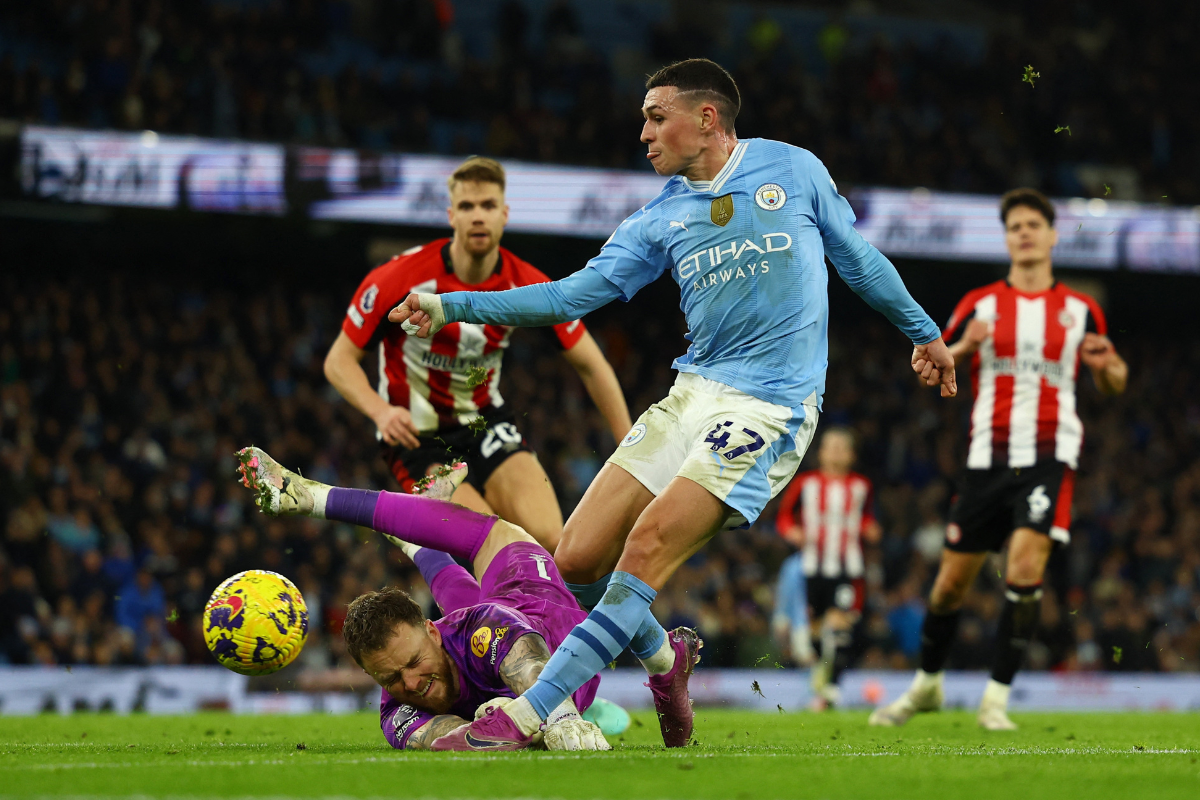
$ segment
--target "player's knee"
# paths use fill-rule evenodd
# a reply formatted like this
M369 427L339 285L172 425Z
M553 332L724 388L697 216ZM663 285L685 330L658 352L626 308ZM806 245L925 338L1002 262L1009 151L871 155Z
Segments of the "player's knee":
M542 543L521 527L503 520L498 520L488 534L487 541L498 549L516 542L531 542Z
M601 578L600 566L588 552L568 537L564 537L554 552L555 564L564 580L570 583L581 584L590 584Z
M1009 563L1006 578L1007 582L1017 586L1032 586L1043 582L1044 560L1034 554L1023 554L1011 559Z
M961 607L967 591L969 587L966 581L957 576L939 574L935 582L930 595L929 608L933 613L942 614L952 612Z

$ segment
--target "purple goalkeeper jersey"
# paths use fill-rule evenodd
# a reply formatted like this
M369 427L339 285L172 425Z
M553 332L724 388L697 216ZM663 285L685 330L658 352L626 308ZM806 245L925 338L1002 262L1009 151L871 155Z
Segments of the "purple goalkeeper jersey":
M448 712L469 721L473 719L477 707L496 697L516 697L500 677L500 665L516 640L525 635L536 633L542 636L551 653L557 648L576 624L587 616L576 604L573 609L559 601L532 594L510 592L505 598L506 604L487 602L461 609L434 622L443 637L443 647L459 670L461 696ZM381 727L389 743L396 749L404 749L411 735L436 716L394 699L384 689L381 694ZM581 712L590 706L596 694L600 679L596 675L571 696ZM574 605L574 599L568 594L567 598Z

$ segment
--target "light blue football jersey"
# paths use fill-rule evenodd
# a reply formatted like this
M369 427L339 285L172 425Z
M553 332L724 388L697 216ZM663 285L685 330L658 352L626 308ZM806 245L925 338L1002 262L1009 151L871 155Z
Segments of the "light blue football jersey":
M939 328L912 298L892 264L853 228L855 216L821 162L807 150L771 140L753 139L740 142L713 181L697 182L674 176L656 198L625 220L585 268L564 279L497 292L456 292L439 295L447 322L526 326L549 325L577 319L619 297L625 300L669 270L679 287L691 346L673 364L679 371L696 373L760 399L794 409L802 421L804 402L821 402L827 366L828 278L823 257L828 256L848 285L919 345L938 338Z
M679 286L691 346L673 364L678 371L696 373L768 402L795 408L823 395L828 361L828 305L826 255L853 288L918 344L936 340L940 329L910 296L892 265L852 227L856 217L820 160L807 150L767 139L742 140L713 181L692 181L675 175L656 198L624 221L589 265L618 287L625 301L668 269Z

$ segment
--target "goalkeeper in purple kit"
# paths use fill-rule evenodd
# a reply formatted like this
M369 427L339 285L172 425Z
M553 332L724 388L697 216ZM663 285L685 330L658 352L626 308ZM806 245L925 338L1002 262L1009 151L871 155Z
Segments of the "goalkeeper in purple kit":
M534 683L555 648L586 615L561 579L550 554L521 528L440 499L449 496L466 475L465 464L441 473L423 496L331 487L302 477L280 466L263 451L252 447L238 452L243 482L256 493L256 505L270 516L303 515L342 521L378 530L413 558L446 616L430 621L408 594L396 588L370 592L351 602L343 630L349 654L382 687L381 726L389 743L396 748L439 750L442 738L505 705ZM541 745L554 750L610 750L600 728L580 715L592 705L600 680L595 676L559 706L542 727ZM471 561L476 578L454 560L455 556Z

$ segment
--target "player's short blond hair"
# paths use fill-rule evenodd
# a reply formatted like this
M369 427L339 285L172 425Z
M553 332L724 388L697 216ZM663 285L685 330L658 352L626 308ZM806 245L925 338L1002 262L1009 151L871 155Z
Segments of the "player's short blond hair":
M494 159L478 156L474 156L469 158L456 168L447 181L448 188L452 193L459 182L476 182L497 184L503 192L506 187L506 174L500 163Z

